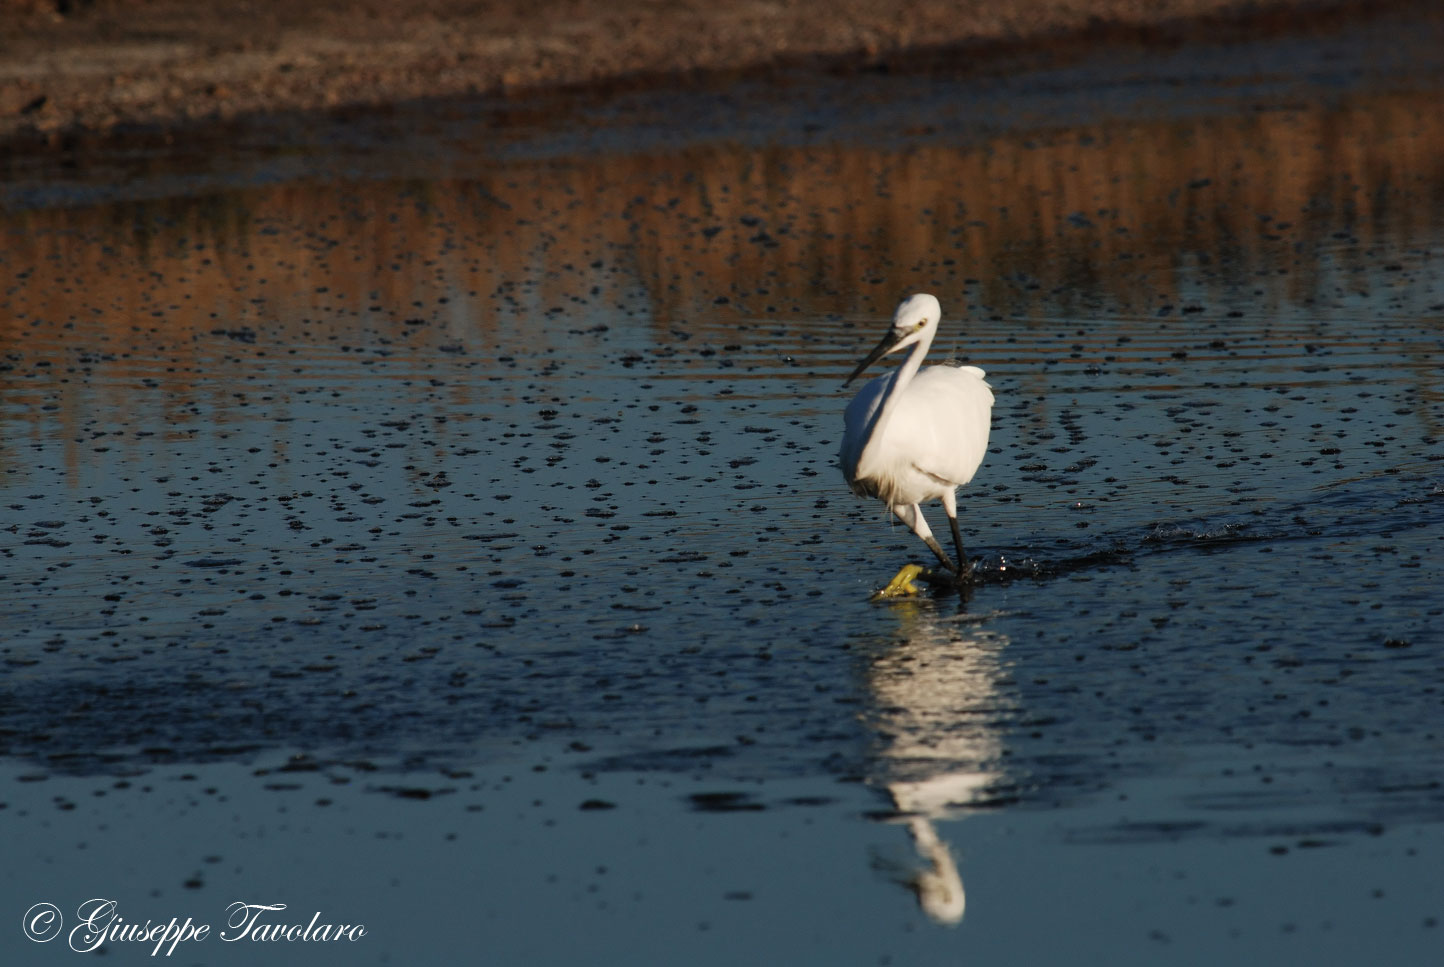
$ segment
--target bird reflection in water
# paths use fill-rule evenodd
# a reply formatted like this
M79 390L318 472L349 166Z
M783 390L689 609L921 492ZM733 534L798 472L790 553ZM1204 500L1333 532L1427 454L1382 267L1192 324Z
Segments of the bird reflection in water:
M956 857L938 831L937 822L958 818L995 803L1007 779L1000 766L1003 750L1002 733L1013 713L1013 698L1002 688L1008 677L1000 655L1008 639L985 626L990 615L969 615L964 597L905 598L888 605L900 624L894 642L876 654L867 673L872 706L866 714L880 741L872 781L888 792L896 811L887 818L906 827L922 866L877 859L875 865L912 889L924 913L938 923L954 925L962 921L966 897Z

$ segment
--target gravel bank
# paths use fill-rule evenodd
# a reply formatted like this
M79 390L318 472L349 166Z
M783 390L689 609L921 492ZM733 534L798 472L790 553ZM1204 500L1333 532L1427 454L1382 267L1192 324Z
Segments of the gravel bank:
M252 0L240 3L190 0L0 0L0 141L63 143L68 134L140 128L165 131L263 113L373 107L416 99L506 93L549 87L657 84L802 66L844 71L872 67L1005 69L1013 58L1120 37L1156 44L1301 29L1402 4L1333 0L906 0L885 7L868 0L788 0L716 3L699 0L419 0L404 5L374 0Z

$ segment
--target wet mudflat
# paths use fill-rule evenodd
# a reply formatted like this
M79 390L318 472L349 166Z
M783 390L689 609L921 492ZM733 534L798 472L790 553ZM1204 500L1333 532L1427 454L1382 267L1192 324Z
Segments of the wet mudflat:
M457 105L305 132L257 122L228 154L121 152L77 171L14 160L0 192L0 538L3 795L12 864L4 910L114 898L128 921L190 916L221 931L231 902L286 903L292 919L365 923L359 941L267 944L280 962L405 963L477 951L499 963L726 963L1271 962L1431 962L1444 916L1440 561L1444 529L1444 136L1435 24L1408 21L1303 41L1155 53L1103 51L1097 60L1003 78L866 76L514 106ZM997 395L991 454L959 502L981 580L969 593L872 605L867 594L926 548L847 491L834 464L847 371L877 339L899 295L933 291L946 312L934 354L984 366ZM243 963L254 951L216 936L178 948L187 963ZM37 964L67 953L10 933L4 949ZM138 961L151 946L116 940L111 952Z

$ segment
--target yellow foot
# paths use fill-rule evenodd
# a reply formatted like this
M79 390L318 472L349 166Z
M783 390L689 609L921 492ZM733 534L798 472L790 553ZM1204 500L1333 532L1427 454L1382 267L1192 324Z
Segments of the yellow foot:
M880 600L901 597L916 594L923 589L913 583L913 579L923 572L924 568L916 564L908 564L902 568L886 586L872 596L872 600Z

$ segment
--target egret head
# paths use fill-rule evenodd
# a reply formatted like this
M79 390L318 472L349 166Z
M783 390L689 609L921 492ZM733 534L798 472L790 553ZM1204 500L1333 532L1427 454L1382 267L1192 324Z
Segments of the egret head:
M938 324L941 312L937 298L930 294L920 293L904 299L897 307L889 331L867 357L862 360L845 382L844 386L856 378L874 362L886 355L910 346L925 338L930 339Z

